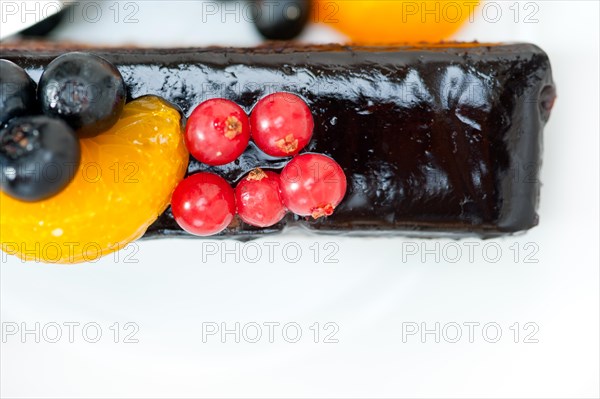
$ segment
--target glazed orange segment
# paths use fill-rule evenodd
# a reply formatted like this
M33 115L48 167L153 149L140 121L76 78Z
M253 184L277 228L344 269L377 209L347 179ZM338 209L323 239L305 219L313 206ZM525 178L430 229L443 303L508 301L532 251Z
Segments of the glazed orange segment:
M27 260L58 263L73 263L93 260L122 248L132 241L142 236L147 228L168 206L172 192L185 173L188 162L188 155L183 139L180 115L176 109L157 97L147 96L133 101L126 105L117 124L98 136L81 140L81 163L71 183L59 194L44 201L29 203L14 199L0 192L0 240L3 251Z
M434 42L450 39L454 33L477 13L482 12L478 9L479 0L424 0L420 1L404 0L318 0L317 5L314 9L314 19L325 23L347 35L355 44L388 44L426 42Z

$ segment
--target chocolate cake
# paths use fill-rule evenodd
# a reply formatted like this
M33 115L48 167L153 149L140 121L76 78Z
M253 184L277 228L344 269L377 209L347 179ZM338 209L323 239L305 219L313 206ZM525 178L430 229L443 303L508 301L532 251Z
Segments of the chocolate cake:
M129 99L150 94L157 95L179 106L186 117L198 103L213 97L222 97L238 102L248 113L259 98L273 92L288 91L301 95L311 107L315 123L313 139L303 152L318 152L331 156L341 165L348 180L348 190L344 199L331 216L314 220L288 214L280 223L268 228L251 227L237 219L218 237L251 238L296 226L321 233L359 235L494 236L530 229L538 223L537 207L539 199L542 134L555 98L555 91L548 56L533 44L446 43L390 47L358 47L334 45L308 46L276 43L256 48L191 48L169 49L117 48L84 48L109 60L119 69L126 83ZM7 43L0 46L2 57L21 65L37 82L45 65L65 51L81 50L81 46L34 44L23 45ZM190 158L188 172L209 171L219 174L233 184L255 167L279 171L290 158L273 158L262 152L252 143L238 161L222 166L210 167ZM180 228L168 209L146 232L145 238L191 236Z

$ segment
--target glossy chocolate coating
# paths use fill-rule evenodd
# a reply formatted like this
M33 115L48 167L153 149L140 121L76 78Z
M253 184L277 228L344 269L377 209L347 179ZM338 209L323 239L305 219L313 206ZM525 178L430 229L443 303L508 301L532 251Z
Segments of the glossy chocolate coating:
M348 193L331 217L311 221L288 214L280 224L266 229L255 228L237 221L222 233L223 237L246 238L279 231L288 226L299 226L320 232L363 235L400 234L435 236L477 235L488 237L529 229L538 223L539 169L541 162L542 134L555 94L548 57L542 50L531 44L448 44L398 47L295 46L278 44L252 49L211 48L195 49L88 49L114 63L123 75L131 98L149 94L158 95L180 106L187 116L198 103L213 97L224 97L237 102L249 112L258 99L275 91L289 91L301 95L311 107L315 120L314 136L306 151L319 152L333 157L343 168L348 179ZM277 170L288 160L268 157L252 144L237 162L219 167L207 167L192 159L188 172L209 170L221 174L233 184L255 166ZM44 65L66 49L4 49L3 56L23 67L37 80ZM146 237L187 235L177 225L168 209L147 231Z

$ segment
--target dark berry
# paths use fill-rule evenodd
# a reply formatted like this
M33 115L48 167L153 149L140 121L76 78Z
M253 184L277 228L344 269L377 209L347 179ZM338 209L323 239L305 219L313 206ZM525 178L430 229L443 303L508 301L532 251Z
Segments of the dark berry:
M43 113L53 117L58 117L64 120L83 137L93 136L112 127L117 121L122 111L126 98L126 89L122 76L114 65L102 58L88 53L74 52L62 55L53 60L46 68L41 77L38 88L38 93Z
M275 40L289 40L298 36L303 30L309 20L311 8L311 1L307 0L280 0L276 1L268 0L254 0L254 19L255 25L258 30L266 39Z
M0 186L5 193L15 198L25 201L38 201L53 196L62 190L72 179L80 161L80 145L77 137L73 130L63 121L45 116L24 117L13 118L4 129L0 130L0 165L1 169Z
M296 154L309 143L313 133L314 121L308 105L299 97L293 94L284 92L279 92L267 96L258 101L252 111L250 119L251 133L253 139L260 149L269 155L279 157L292 156Z
M346 177L341 167L331 158L321 154L307 153L295 157L283 168L281 175L281 192L285 206L292 212L301 216L311 216L316 219L325 216L330 216L345 196L347 185Z
M172 196L171 205L173 216L181 228L192 234L200 236L208 236L216 234L225 229L231 222L235 214L235 202L234 191L224 178L211 173L201 172L190 176L179 183Z
M19 35L25 36L40 37L48 35L52 31L61 23L67 14L66 8L42 20L26 29L22 30Z
M280 176L276 173L269 171L264 171L259 168L252 171L239 182L235 190L237 211L241 219L248 224L259 227L266 227L271 226L277 223L285 216L286 210L283 204L280 192Z
M36 95L36 84L23 69L12 62L4 59L0 59L0 127L14 117L37 113Z
M250 129L247 115L243 109L233 102L225 99L212 99L204 102L196 107L188 119L186 127L185 139L188 150L199 161L209 165L223 165L234 161L243 153L247 146L250 138Z

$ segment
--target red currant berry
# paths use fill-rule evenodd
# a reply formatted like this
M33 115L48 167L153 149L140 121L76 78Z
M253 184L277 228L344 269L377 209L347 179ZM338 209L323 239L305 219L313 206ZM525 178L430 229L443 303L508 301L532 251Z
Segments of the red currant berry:
M248 118L244 110L233 102L225 99L210 99L197 106L188 119L186 128L185 137L187 148L194 157L201 162L212 166L223 165L234 161L243 153L247 146L250 138L250 130Z
M291 93L279 92L267 96L258 101L253 110L250 117L251 133L254 141L260 149L269 155L279 157L292 156L296 154L309 143L313 133L314 123L311 112L307 104L299 97Z
M276 173L269 171L264 171L258 168L251 172L241 180L235 190L237 210L238 214L243 221L251 225L259 227L268 227L273 225L280 221L284 216L286 212L280 193L280 176Z
M171 203L172 213L179 226L189 233L200 236L208 236L216 234L224 230L231 222L235 213L235 200L234 191L224 178L214 174L202 172L190 176L179 183L172 196Z
M281 174L281 191L285 206L291 211L301 216L311 216L316 219L325 216L330 216L342 200L346 192L347 184L345 175L339 164L329 157L320 154L306 153L293 158L284 168Z

